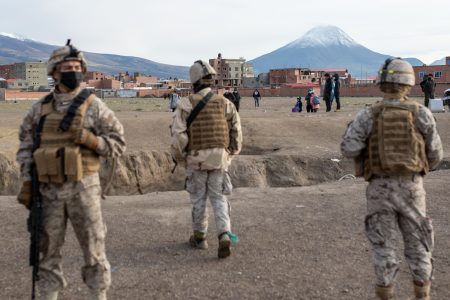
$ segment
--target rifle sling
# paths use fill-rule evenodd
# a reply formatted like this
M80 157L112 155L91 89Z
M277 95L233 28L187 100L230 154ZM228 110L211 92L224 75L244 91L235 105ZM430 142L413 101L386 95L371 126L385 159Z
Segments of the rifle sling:
M62 131L66 131L69 129L78 109L90 95L91 93L88 89L83 89L74 99L67 112L60 124L59 127Z
M206 105L213 95L214 95L212 91L210 91L194 108L191 112L187 119L187 126L188 130L189 128L199 113Z

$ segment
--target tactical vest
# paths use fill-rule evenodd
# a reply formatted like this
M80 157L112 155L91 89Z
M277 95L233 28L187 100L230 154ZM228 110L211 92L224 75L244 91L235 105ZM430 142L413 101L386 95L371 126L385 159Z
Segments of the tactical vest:
M47 103L43 103L41 107L41 118L45 117L41 133L40 146L33 154L39 177L39 182L50 183L63 183L67 181L80 181L84 176L91 175L99 171L100 165L99 157L97 153L83 146L74 143L73 129L83 127L85 114L95 97L92 95L85 100L77 110L69 130L65 131L60 129L60 124L66 113L59 113L54 109L53 100Z
M200 111L188 130L189 139L188 150L198 150L214 148L228 148L229 144L229 133L228 124L225 116L226 108L225 98L218 95L213 95L204 108ZM204 98L201 95L196 94L188 96L193 108Z
M397 104L379 102L372 107L373 119L373 126L372 131L368 140L368 146L364 160L364 176L367 181L374 175L383 176L398 176L411 175L417 173L426 174L429 168L426 151L424 138L417 128L416 123L419 111L419 104L409 100L406 100Z

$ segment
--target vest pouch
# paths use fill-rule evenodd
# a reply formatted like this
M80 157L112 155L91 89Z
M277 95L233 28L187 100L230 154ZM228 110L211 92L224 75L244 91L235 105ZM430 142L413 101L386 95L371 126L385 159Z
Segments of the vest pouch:
M419 156L420 150L420 142L415 133L414 116L412 112L406 109L390 108L385 108L382 112L382 122L379 122L379 132L380 136L379 145L379 153L381 166L383 170L391 174L404 174L417 173L422 171L423 165Z
M46 149L42 148L40 148L35 151L34 150L33 156L37 171L38 175L38 178L39 182L48 183L49 181L46 159L45 154Z
M64 173L66 176L68 181L79 181L82 179L83 175L82 159L80 147L78 146L69 146L64 148Z
M63 183L65 182L65 178L63 172L63 164L64 148L46 148L45 155L47 166L47 172L50 178L50 182L53 183Z
M100 162L98 154L97 154L93 151L83 147L81 149L82 158L83 170L83 176L86 176L94 174L98 172L100 168Z
M222 187L223 185L223 189L222 191L223 195L230 195L232 194L232 190L233 188L230 175L228 172L229 171L224 171L223 178L223 182Z

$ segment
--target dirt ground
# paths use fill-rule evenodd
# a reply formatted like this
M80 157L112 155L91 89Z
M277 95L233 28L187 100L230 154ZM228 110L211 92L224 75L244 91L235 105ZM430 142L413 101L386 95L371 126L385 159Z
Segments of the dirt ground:
M239 235L240 241L229 259L218 261L217 256L217 242L214 221L210 218L209 250L203 251L190 249L186 243L190 233L190 206L187 193L182 191L152 193L140 196L108 197L103 203L105 221L108 227L107 254L112 266L113 283L109 295L111 299L369 299L373 294L374 277L369 246L365 238L363 224L365 209L365 182L359 179L330 182L314 186L283 188L237 188L231 197L233 230ZM325 113L323 107L318 114L291 113L290 109L296 103L294 98L263 98L260 109L254 108L252 99L244 97L240 114L244 131L244 147L242 156L291 154L328 159L340 159L339 144L346 125L363 105L377 99L344 98L342 112ZM0 202L0 252L0 299L24 299L29 297L31 270L28 266L28 235L25 229L26 211L16 203L13 196L1 196ZM107 100L108 105L114 109L125 127L128 151L147 150L165 151L168 147L171 115L163 99L144 99L140 100ZM432 289L433 299L450 299L450 208L447 188L450 177L450 169L433 172L426 178L429 214L433 218L436 235L434 283ZM86 289L81 280L80 271L83 259L71 228L63 252L64 268L69 284L60 299L86 299ZM13 158L17 143L17 129L30 103L0 103L0 152ZM444 147L444 157L449 158L450 132L450 113L435 114ZM412 285L407 265L403 262L397 280L399 299L406 299L412 296ZM402 250L399 236L399 255Z

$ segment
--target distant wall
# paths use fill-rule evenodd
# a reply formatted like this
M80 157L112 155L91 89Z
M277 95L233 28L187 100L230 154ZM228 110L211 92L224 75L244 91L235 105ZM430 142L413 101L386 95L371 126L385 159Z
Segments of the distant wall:
M340 93L340 97L381 97L382 93L377 85L370 84L365 85L361 85L341 86ZM262 97L291 97L306 96L309 87L282 87L278 88L257 88ZM435 97L437 98L441 98L445 90L450 88L450 83L442 84L436 84ZM240 96L251 97L255 88L239 88ZM412 89L410 96L414 96L419 97L423 96L420 86L416 85ZM320 96L322 91L322 87L315 87L314 92Z
M43 97L49 93L47 92L30 92L22 91L7 89L0 89L0 100L6 101L23 100L37 100Z

